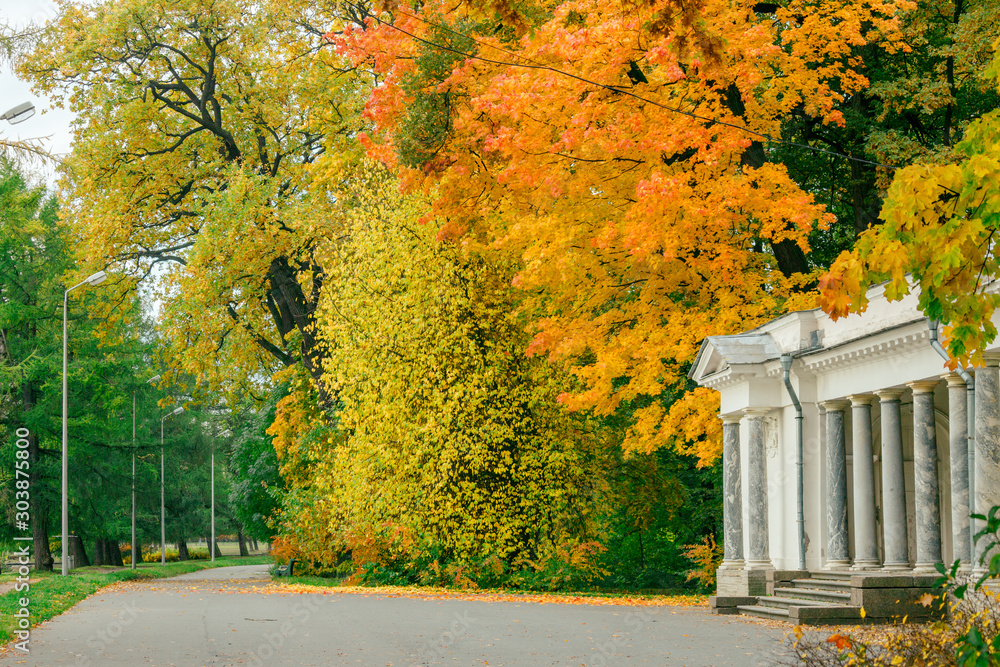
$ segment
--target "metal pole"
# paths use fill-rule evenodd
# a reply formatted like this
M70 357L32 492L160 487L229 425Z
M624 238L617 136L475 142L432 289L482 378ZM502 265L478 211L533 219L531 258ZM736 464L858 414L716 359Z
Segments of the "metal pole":
M215 562L215 507L214 460L214 440L213 438L211 453L211 542L210 546L211 552L211 561Z
M136 471L136 454L135 450L136 440L136 392L133 390L133 409L132 413L133 419L133 435L132 442L133 446L132 457L132 497L131 520L131 549L132 553L131 564L131 569L135 570L137 566L136 522L136 487L135 483Z
M68 558L69 554L68 545L68 421L67 342L68 296L70 290L65 290L64 294L63 315L62 381L62 455L61 494L61 529L62 533L61 552L61 576L68 576Z
M166 415L161 420L161 565L165 565L165 503L164 480L164 422Z
M67 369L68 347L67 343L68 299L68 294L75 289L85 284L95 286L101 284L106 278L106 274L102 271L90 275L87 279L64 291L63 316L62 385L62 448L61 515L62 543L61 572L62 576L68 575L68 560L69 556L68 535L69 518L68 513L68 392Z

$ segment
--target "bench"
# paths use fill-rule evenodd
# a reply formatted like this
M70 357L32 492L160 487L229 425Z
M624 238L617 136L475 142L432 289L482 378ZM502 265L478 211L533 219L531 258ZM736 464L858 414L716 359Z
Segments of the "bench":
M290 577L293 576L293 570L296 560L294 558L289 560L288 564L283 566L281 565L278 566L275 571L275 576L286 576Z

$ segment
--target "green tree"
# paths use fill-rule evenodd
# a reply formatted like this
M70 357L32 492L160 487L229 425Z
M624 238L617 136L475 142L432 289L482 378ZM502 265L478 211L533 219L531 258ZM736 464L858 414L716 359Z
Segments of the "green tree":
M228 459L229 473L231 480L228 499L234 515L245 533L255 540L270 540L276 531L273 523L281 506L285 490L285 483L280 473L276 454L271 437L266 432L274 422L277 401L287 394L287 386L278 386L261 407L248 400L239 405L231 415L232 443Z
M58 506L57 486L52 486L59 473L59 431L53 428L51 411L55 404L53 390L58 391L59 377L58 359L62 293L62 276L72 265L66 246L66 230L58 224L57 203L40 188L29 188L20 174L8 161L0 162L0 361L0 419L3 426L4 480L13 475L14 434L18 428L27 428L29 445L31 522L34 538L33 552L39 569L52 569L52 558L49 552L50 513ZM13 483L3 485L5 505L9 513L14 507Z

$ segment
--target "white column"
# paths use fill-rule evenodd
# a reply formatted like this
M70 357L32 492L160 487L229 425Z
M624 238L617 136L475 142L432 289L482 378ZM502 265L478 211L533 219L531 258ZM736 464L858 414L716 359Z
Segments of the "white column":
M740 415L725 415L721 417L723 422L723 487L724 557L720 569L743 569L745 565L743 547L743 526L740 442Z
M967 385L957 373L951 373L944 376L948 383L949 397L949 439L953 548L953 559L961 559L963 570L969 566L970 550L969 493L967 423Z
M766 467L764 416L768 411L758 409L745 409L745 413L748 427L747 470L748 502L748 548L746 569L752 570L773 568L769 553L767 478Z
M878 568L880 564L878 552L873 451L872 447L871 406L875 396L869 395L850 396L852 408L852 424L853 482L855 546L854 569L864 570Z
M882 441L881 456L882 460L883 526L885 557L883 568L887 570L909 569L907 538L906 507L900 405L900 400L903 390L894 388L876 392L880 399Z
M915 572L931 573L936 571L935 564L942 562L937 448L934 401L934 390L939 380L930 380L908 383L913 392L915 505L916 555Z
M849 549L847 486L846 453L846 442L844 422L844 411L849 403L843 399L823 402L826 412L827 521L828 527L827 556L826 567L833 569L847 568L850 564Z
M975 472L976 510L977 514L988 515L992 507L1000 504L1000 404L1000 381L996 359L987 359L985 367L976 369L975 380L976 441ZM979 562L985 549L990 543L988 539L981 539L976 545L976 561L974 571L981 574L985 569ZM975 531L983 529L983 521L976 521Z

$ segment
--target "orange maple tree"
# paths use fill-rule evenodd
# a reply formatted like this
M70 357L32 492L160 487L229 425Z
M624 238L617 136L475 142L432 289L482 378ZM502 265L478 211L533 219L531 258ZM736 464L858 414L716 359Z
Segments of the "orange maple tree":
M865 2L791 2L783 7L706 0L690 6L667 1L611 3L582 0L536 5L448 3L432 0L413 10L396 6L330 35L342 52L380 75L365 110L375 129L363 139L370 153L398 170L407 187L432 193L439 234L512 254L521 264L513 284L525 294L524 309L534 316L535 335L528 352L568 365L581 384L559 398L567 407L607 415L624 408L633 415L623 443L626 452L648 452L670 443L710 464L721 451L716 394L688 386L687 371L705 335L741 332L788 309L813 305L813 297L799 291L816 279L806 255L808 234L833 220L780 164L768 162L769 138L780 136L783 117L795 108L827 124L844 123L836 104L866 84L856 47L874 42L891 49L903 0Z

